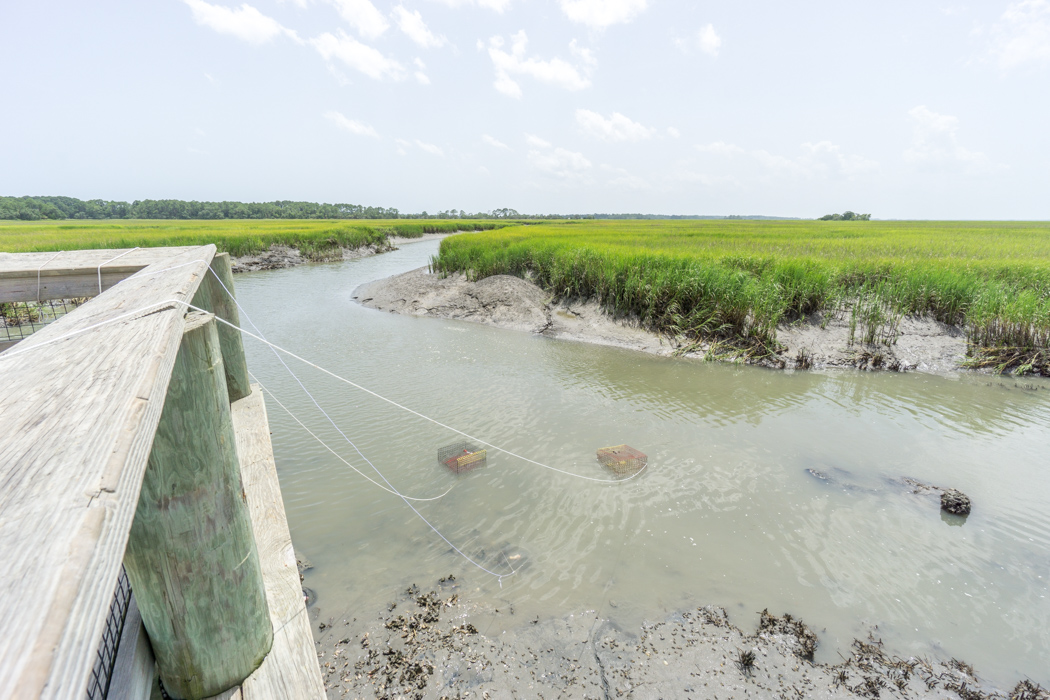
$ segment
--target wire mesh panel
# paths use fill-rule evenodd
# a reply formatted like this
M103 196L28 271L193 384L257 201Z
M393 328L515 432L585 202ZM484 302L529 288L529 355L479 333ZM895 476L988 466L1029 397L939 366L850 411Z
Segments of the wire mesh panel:
M131 587L125 571L122 566L94 666L89 679L87 694L89 700L104 700L108 695L119 644L127 614L131 596Z
M63 299L38 302L0 302L0 344L20 341L76 308L88 299L79 297L78 299Z
M620 445L597 449L598 462L618 475L627 475L635 473L645 467L647 463L647 456L638 450L627 445Z
M485 466L487 462L487 451L467 442L459 442L439 449L437 455L438 461L456 474L468 472L476 468Z

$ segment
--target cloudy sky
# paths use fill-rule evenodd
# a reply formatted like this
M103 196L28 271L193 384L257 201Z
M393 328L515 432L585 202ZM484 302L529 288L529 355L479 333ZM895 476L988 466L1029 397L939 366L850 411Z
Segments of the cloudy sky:
M110 199L168 198L254 201L295 199L388 206L408 211L510 207L526 212L622 212L812 216L851 208L881 218L1050 219L1050 0L822 2L667 0L247 0L5 1L0 8L0 130L0 195L51 194Z

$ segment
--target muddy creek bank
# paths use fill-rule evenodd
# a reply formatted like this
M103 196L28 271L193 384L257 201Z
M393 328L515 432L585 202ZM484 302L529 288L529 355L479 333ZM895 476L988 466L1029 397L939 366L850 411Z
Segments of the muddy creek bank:
M657 354L707 358L713 346L647 332L636 319L611 316L593 300L552 300L549 294L531 282L508 275L497 275L473 282L460 273L443 277L422 268L364 285L353 294L366 307L402 314L463 320L552 337L608 345ZM929 319L905 318L899 323L897 341L891 345L850 343L850 321L846 314L818 315L778 328L777 339L785 349L778 360L760 362L765 366L787 368L848 368L938 372L958 371L965 357L966 341L961 329Z
M423 585L453 573L472 593L460 599L502 611L509 601L518 620L557 620L594 610L621 630L637 633L644 623L712 604L724 608L732 624L751 634L762 609L803 619L820 638L814 661L833 665L871 630L900 658L965 659L1000 689L1027 675L1047 687L1050 664L1050 520L1044 458L1050 447L1050 398L1046 382L960 373L780 372L722 363L697 362L448 319L378 312L351 299L361 285L418 268L436 251L437 242L420 242L371 258L244 274L237 277L238 299L269 340L407 407L565 473L560 474L492 450L485 467L454 475L436 457L461 437L294 362L289 363L338 426L338 433L266 346L245 339L252 371L279 400L344 459L379 479L346 441L348 437L397 489L411 497L438 498L413 504L450 542L493 572L517 571L500 582L479 574L396 497L365 482L266 397L275 453L294 542L316 565L305 576L321 621L378 614L414 580ZM626 443L649 455L647 472L627 483L599 483L610 473L596 461L596 449ZM922 484L957 489L973 499L967 518L942 512L937 493L917 494L892 482L906 476ZM481 634L494 639L503 633L475 624Z
M1050 696L1036 684L1020 681L1008 692L984 684L973 667L963 661L896 656L873 634L864 640L854 640L847 654L831 665L812 661L819 637L803 621L762 610L751 633L732 624L725 610L714 605L676 612L659 621L626 629L590 610L555 618L520 620L511 602L495 607L466 601L454 576L446 576L426 593L413 584L379 612L315 622L319 658L329 698L381 698L385 697L428 698L473 697L558 698L844 698L888 696L902 698L1026 698L1047 700Z

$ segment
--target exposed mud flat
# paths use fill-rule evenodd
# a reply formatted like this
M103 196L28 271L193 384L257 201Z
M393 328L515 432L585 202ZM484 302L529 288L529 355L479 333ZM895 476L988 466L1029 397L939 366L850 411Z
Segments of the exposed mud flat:
M973 668L961 661L895 657L878 639L856 640L841 662L830 666L811 661L819 638L801 620L761 612L753 633L731 624L723 608L708 606L669 615L664 620L625 630L591 610L552 619L516 619L512 603L497 609L468 602L452 577L446 577L428 593L411 586L381 612L314 622L320 664L329 698L691 698L845 698L885 696L903 698L1050 698L1038 685L1020 683L1009 693L984 685Z
M357 248L340 248L337 252L333 251L330 255L315 257L304 256L298 248L277 244L273 245L267 250L257 254L235 257L231 259L232 271L236 273L288 268L311 262L328 262L358 259L396 250L400 244L441 239L451 234L428 234L415 238L408 238L396 236L388 237L386 245L368 245Z
M552 300L549 294L531 282L514 276L498 275L473 282L461 274L441 277L422 268L364 285L356 290L353 297L367 307L396 313L464 320L553 337L616 346L663 355L677 354L701 357L719 353L707 343L696 344L647 331L636 318L613 317L592 300ZM897 340L892 346L851 344L849 315L838 314L827 317L816 313L811 318L779 327L777 338L786 349L777 361L761 361L766 365L786 368L805 367L851 367L865 369L913 370L942 373L959 370L967 348L963 330L929 319L907 318L899 323Z

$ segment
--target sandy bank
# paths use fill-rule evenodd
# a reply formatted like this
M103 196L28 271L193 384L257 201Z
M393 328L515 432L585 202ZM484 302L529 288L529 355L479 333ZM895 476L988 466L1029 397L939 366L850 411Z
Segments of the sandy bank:
M642 328L636 319L611 317L593 300L555 302L537 285L513 276L497 275L473 283L460 274L442 278L423 268L361 286L353 295L365 306L389 312L465 320L558 338L610 345L664 355L707 356L712 349L708 344L691 345L683 339L654 334ZM897 342L892 347L849 344L849 317L843 314L826 318L817 313L810 318L778 328L778 341L787 348L780 356L782 362L762 363L790 369L810 361L813 367L845 367L946 372L958 370L967 348L962 330L928 319L905 318L900 324Z
M388 237L386 245L368 245L353 249L342 248L320 257L307 257L297 248L277 244L272 245L268 250L255 254L231 258L232 269L235 273L287 268L311 262L328 262L358 259L395 250L403 244L440 239L452 234L441 233L439 234L427 234L414 238L395 236Z
M625 630L592 610L551 619L518 619L511 603L497 609L471 603L450 576L425 593L413 585L381 611L313 621L320 662L329 698L430 698L457 697L486 698L845 698L890 696L900 698L1005 698L1009 696L982 683L973 668L962 662L895 657L877 640L856 641L840 663L828 665L811 661L818 638L805 624L788 616L756 615L754 633L730 624L724 608L710 606L669 614L665 619ZM1036 686L1014 688L1032 691L1031 698L1047 698Z

